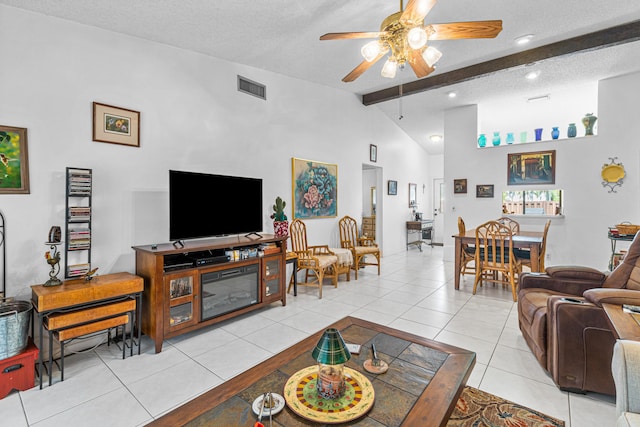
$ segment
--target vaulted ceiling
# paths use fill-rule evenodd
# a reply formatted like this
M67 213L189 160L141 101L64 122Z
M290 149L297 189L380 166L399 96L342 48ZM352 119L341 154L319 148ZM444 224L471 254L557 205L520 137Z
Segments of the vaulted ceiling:
M380 76L381 60L353 82L345 83L340 80L362 61L359 48L367 41L363 39L320 41L319 37L327 32L378 31L383 19L400 10L400 2L393 0L339 1L333 0L241 0L227 1L191 0L0 0L2 4L166 44L350 92L369 103L376 102L366 108L379 108L430 153L442 153L444 144L429 142L428 135L443 134L443 110L461 105L478 104L495 114L509 115L509 99L524 100L570 87L640 70L640 23L640 2L636 0L518 0L506 1L484 0L439 0L427 15L425 23L437 23L502 19L504 30L494 39L443 40L431 43L444 53L435 72L418 82L409 66L392 80ZM534 81L525 81L524 76L532 62L541 75ZM518 46L514 39L525 34L534 35L527 46ZM403 88L402 102L395 96L401 84ZM458 95L450 99L447 94L453 91ZM568 39L575 39L567 43L557 43ZM378 102L382 98L391 96L389 100Z

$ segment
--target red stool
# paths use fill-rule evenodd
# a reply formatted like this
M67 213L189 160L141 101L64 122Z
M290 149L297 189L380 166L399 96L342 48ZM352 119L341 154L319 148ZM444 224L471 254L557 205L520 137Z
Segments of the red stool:
M30 337L28 344L25 350L19 354L6 359L0 360L0 399L4 398L14 389L21 391L27 390L35 386L34 378L35 368L35 363L38 358L38 349Z

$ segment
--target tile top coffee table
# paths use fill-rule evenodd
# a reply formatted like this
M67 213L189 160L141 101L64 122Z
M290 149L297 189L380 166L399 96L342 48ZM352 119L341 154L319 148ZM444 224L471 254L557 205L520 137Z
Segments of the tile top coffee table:
M351 317L346 317L329 326L338 329L346 342L363 345L360 354L353 354L346 366L366 376L371 382L375 391L375 401L371 409L355 422L370 419L370 425L399 426L445 426L465 385L475 363L475 353L378 324ZM315 365L311 352L325 329L311 336L154 421L148 426L196 426L213 425L236 426L253 426L257 418L252 409L252 404L257 397L269 391L281 394L289 378L306 367ZM285 406L283 410L273 416L273 426L281 426L318 424L310 423ZM371 358L370 345L374 343L379 357L390 366L386 373L377 375L366 372L363 367L364 361Z

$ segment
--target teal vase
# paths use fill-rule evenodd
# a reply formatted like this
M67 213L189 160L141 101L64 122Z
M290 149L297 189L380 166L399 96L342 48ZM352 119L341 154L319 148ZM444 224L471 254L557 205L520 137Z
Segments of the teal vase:
M501 144L501 140L500 133L498 132L494 132L492 142L493 146L498 146Z
M557 127L553 127L552 130L551 134L552 138L553 139L555 140L559 138L559 128Z
M514 142L514 134L512 132L508 132L506 138L506 143L509 144L513 144Z
M585 127L585 136L590 136L594 135L593 130L593 128L597 119L598 118L591 113L588 113L583 117L582 122Z
M572 138L576 137L577 133L577 128L575 124L576 123L570 123L568 127L567 133L567 137Z
M482 148L486 146L486 135L481 133L478 139L478 146Z

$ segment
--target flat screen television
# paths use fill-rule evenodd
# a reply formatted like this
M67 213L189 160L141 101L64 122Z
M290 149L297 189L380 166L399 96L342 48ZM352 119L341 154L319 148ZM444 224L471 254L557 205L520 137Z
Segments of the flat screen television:
M169 175L169 239L174 241L227 235L257 233L263 231L262 179L170 170Z

